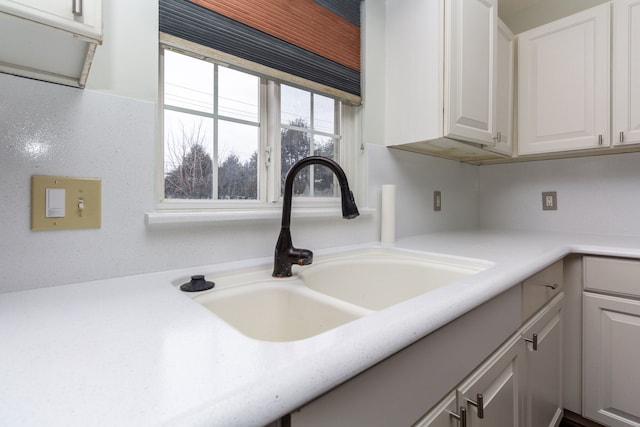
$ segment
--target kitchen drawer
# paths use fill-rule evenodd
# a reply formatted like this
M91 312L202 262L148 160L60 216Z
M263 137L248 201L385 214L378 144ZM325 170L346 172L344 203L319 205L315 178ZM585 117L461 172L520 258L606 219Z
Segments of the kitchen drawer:
M588 290L601 291L633 296L640 297L640 260L587 256L583 257L584 279L584 289Z
M524 321L539 310L545 304L562 291L563 287L563 261L561 260L542 270L524 281L522 287L522 320Z

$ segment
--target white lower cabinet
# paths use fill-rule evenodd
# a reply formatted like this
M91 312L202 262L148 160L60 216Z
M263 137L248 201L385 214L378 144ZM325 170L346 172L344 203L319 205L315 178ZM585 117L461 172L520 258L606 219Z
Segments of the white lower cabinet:
M457 397L460 408L466 410L466 426L508 427L521 425L520 401L519 397L523 379L524 347L524 342L518 334L509 340L506 344L462 384L458 388Z
M521 425L520 400L519 396L522 379L522 366L524 355L524 341L518 336L514 336L506 343L454 391L449 394L434 408L417 423L416 427L484 426L509 427Z
M558 426L562 417L562 319L563 293L560 293L533 317L497 351L450 394L426 415L421 420L416 426L420 427L468 426L503 427L537 427Z
M583 388L583 416L591 419L610 427L640 426L640 370L637 365L640 360L640 280L640 261L627 259L585 256L583 264L584 268L584 283Z
M585 314L583 397L584 416L611 427L640 426L640 370L638 366L640 359L640 301L612 296L592 294L587 292L584 296Z
M556 297L553 302L530 320L524 328L523 335L526 341L525 377L526 381L524 393L524 426L528 427L549 426L558 426L563 416L563 374L562 370L563 352L562 319L563 297Z
M457 405L457 395L456 390L450 393L435 407L423 418L416 424L416 427L455 427L462 419L461 417L467 417L466 410L465 408L460 409Z

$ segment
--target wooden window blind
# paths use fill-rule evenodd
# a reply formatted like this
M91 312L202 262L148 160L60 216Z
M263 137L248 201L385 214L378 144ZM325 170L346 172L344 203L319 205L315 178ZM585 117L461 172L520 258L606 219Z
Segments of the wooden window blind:
M360 83L360 35L359 20L360 0L341 0L332 6L329 0L160 0L160 31L270 68L324 85L359 97L361 92ZM322 5L322 1L330 3Z

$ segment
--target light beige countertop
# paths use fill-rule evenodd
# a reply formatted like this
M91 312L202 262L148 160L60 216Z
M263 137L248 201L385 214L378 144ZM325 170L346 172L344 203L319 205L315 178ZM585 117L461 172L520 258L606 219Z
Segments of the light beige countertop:
M490 261L494 266L482 272L307 339L289 342L264 342L245 337L173 286L193 274L219 272L242 267L269 264L271 259L252 260L9 293L0 295L0 423L4 426L210 426L214 425L237 426L263 425L291 411L414 342L570 253L577 253L640 258L640 237L498 231L485 230L428 234L398 240L395 247Z

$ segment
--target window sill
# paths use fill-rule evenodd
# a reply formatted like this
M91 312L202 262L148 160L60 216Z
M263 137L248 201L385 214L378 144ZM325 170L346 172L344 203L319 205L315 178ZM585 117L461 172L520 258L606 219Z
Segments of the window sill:
M280 220L282 215L281 207L276 209L244 210L199 211L171 212L149 212L145 214L145 220L148 227L177 224L193 224L214 223L218 222L227 223L263 220ZM337 218L341 218L342 214L340 208L309 208L295 209L292 210L292 218L303 218L308 219L333 217ZM367 216L372 215L376 210L372 208L359 208L360 216Z

